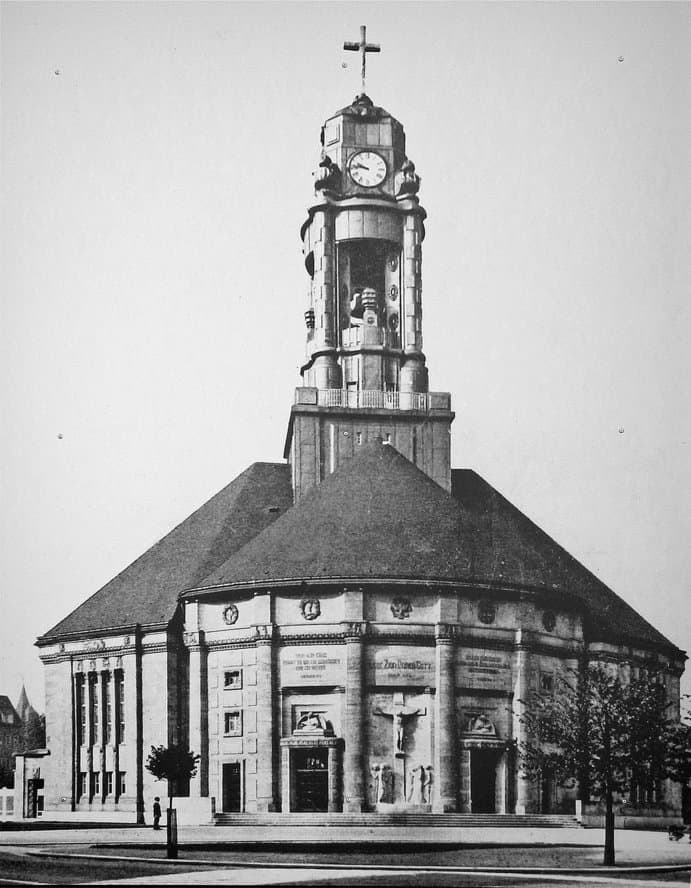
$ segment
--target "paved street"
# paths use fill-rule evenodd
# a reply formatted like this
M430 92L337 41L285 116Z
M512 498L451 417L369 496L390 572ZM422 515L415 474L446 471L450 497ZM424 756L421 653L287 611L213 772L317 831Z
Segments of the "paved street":
M442 830L361 828L347 831L324 828L283 827L261 830L254 828L181 827L179 861L171 862L165 859L165 833L155 834L149 829L132 827L118 828L91 827L0 832L0 884L115 884L336 885L501 886L639 886L690 886L691 844L670 842L664 832L617 831L617 869L609 872L601 867L603 834L601 830L559 829L505 829Z

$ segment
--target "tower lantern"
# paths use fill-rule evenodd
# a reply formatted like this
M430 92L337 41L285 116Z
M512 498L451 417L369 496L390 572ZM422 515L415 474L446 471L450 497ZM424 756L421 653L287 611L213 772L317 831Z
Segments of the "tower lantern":
M361 443L379 437L388 442L446 489L450 489L450 394L429 392L422 334L422 245L426 213L418 201L420 179L406 153L406 136L401 123L364 93L324 122L321 132L321 160L314 174L315 203L301 229L306 270L310 278L309 305L306 311L306 360L301 369L302 386L297 389L284 454L292 460L295 499L326 476Z

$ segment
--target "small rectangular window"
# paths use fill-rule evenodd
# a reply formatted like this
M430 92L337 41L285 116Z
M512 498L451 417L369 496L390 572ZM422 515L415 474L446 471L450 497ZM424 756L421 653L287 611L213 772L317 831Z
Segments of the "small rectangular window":
M540 673L540 691L550 692L554 690L554 680L552 675L547 673Z
M105 718L105 743L112 743L112 698L110 676L106 676L103 687Z
M242 736L242 714L241 710L230 710L224 712L224 734L227 736Z
M227 689L235 689L242 688L242 670L238 669L224 672L224 687Z
M125 693L124 676L121 672L116 674L116 728L117 732L116 741L119 744L125 742Z
M126 772L118 772L118 796L125 795L127 791L126 776Z
M99 694L98 683L95 679L90 682L91 708L91 744L100 744L99 727L100 724L99 719L100 710L99 701Z
M92 775L92 796L98 796L100 793L100 772L94 772Z
M79 680L77 686L78 705L79 715L79 745L85 745L87 741L87 716L86 699L85 686L83 680Z
M79 796L82 797L88 795L88 791L87 772L80 772L79 777Z
M113 771L106 771L106 779L105 794L109 796L113 794Z

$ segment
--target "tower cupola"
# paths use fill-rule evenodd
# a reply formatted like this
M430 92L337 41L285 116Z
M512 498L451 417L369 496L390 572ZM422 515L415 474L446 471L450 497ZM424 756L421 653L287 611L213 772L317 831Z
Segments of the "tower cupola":
M407 153L404 126L382 107L377 106L364 91L364 52L379 50L366 42L363 28L361 43L344 46L363 51L363 91L348 105L327 119L321 129L321 156L313 177L315 199L301 230L305 267L309 276L309 303L306 312L306 352L286 445L293 464L296 497L327 474L362 441L378 436L390 443L444 487L450 489L449 425L453 418L448 393L430 393L422 333L422 246L426 213L419 201L420 177ZM301 418L315 414L314 443L297 447L296 435L308 432Z

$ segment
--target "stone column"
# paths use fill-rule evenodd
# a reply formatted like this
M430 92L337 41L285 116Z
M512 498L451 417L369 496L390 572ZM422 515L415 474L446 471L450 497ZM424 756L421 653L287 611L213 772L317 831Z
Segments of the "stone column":
M105 669L100 672L100 684L101 688L100 705L100 717L99 736L98 741L100 745L100 756L99 760L100 780L100 790L101 802L105 802L107 793L106 774L107 723L106 713L110 679L111 675L109 669ZM112 707L111 709L111 720L112 718Z
M460 750L459 759L460 791L460 809L461 813L472 813L471 782L471 749L463 746Z
M256 641L257 697L256 709L257 721L257 812L272 812L277 810L277 766L275 750L277 743L274 715L274 681L273 624L257 626L258 637Z
M286 744L281 747L281 770L282 780L281 809L283 813L287 813L292 810L293 790L293 776L291 770L291 748Z
M334 241L334 224L331 212L321 209L314 212L310 228L310 238L314 262L314 269L312 281L312 305L315 317L314 340L314 350L319 352L314 364L314 372L315 384L318 389L341 388L341 370L336 357L336 347L339 343L338 316L334 296L334 280L335 276L333 259Z
M143 710L143 634L141 624L136 624L135 631L135 676L127 675L128 684L134 679L135 689L135 772L136 809L136 821L138 825L145 825L144 776ZM132 737L131 729L126 726Z
M428 385L424 356L422 350L421 259L421 246L423 235L423 214L417 206L414 211L407 213L404 218L402 261L403 263L403 311L404 315L401 319L401 337L406 359L402 366L400 384L402 393L427 391Z
M346 624L345 633L346 655L346 672L344 726L344 738L345 742L343 783L344 789L343 812L362 812L365 801L365 782L363 772L363 755L362 740L363 718L363 645L362 641L366 625L360 621Z
M189 654L189 748L200 755L196 776L190 780L190 797L208 797L209 750L208 729L208 654L203 631L186 632L183 638Z
M516 640L514 646L513 738L518 744L524 743L528 738L527 730L522 718L526 710L526 704L530 691L529 681L530 677L530 647L525 632L519 628L516 633ZM516 758L516 796L515 814L524 814L529 812L531 805L531 783L520 771L520 757Z
M456 725L455 694L453 627L439 622L435 628L436 645L435 650L436 684L434 765L436 789L434 796L433 809L435 813L455 812L457 808L458 786L457 764L458 746Z
M73 780L71 804L71 810L74 811L77 802L80 798L80 787L79 783L80 777L81 748L85 740L81 733L81 700L86 701L86 682L82 672L73 672L73 728L72 761Z
M93 781L92 777L93 765L93 746L95 742L93 719L93 699L95 680L96 675L91 666L92 661L90 661L89 670L85 675L84 687L86 710L86 717L85 736L84 741L86 754L85 756L84 767L86 775L86 792L80 800L91 802Z
M336 745L332 745L328 747L328 813L336 812L341 810L338 787L338 766L339 762L338 749Z
M499 814L507 814L506 802L507 792L507 753L502 751L497 760L495 782L495 811Z

